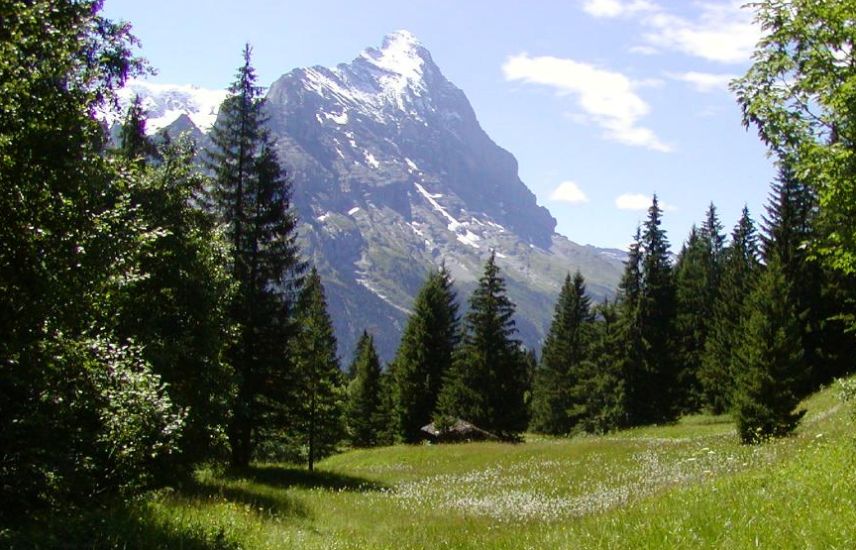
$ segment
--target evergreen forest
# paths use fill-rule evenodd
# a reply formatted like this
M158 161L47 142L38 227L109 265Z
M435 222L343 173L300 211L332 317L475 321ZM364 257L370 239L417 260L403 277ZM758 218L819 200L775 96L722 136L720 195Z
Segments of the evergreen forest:
M734 228L725 228L713 203L686 236L669 236L663 228L664 209L655 195L626 255L624 272L614 297L595 303L580 272L565 274L547 335L537 351L521 343L498 252L488 251L474 291L463 297L444 263L425 274L393 360L383 365L370 332L364 330L353 357L340 358L322 276L300 247L293 193L302 184L278 158L249 44L243 52L205 149L185 136L149 135L139 100L123 112L119 132L109 133L99 113L119 110L116 93L131 78L149 70L129 25L104 18L101 0L2 1L0 25L0 458L0 545L14 547L144 547L145 530L132 519L174 497L190 503L226 501L281 517L308 515L263 492L248 500L248 483L349 493L392 491L381 482L324 470L340 462L369 473L373 447L416 456L376 467L401 475L446 440L479 440L498 456L534 447L549 455L547 442L653 430L684 430L688 418L724 418L740 457L790 443L825 394L815 394L854 372L856 338L856 67L837 61L836 51L852 55L854 2L760 1L754 9L766 31L749 72L731 83L747 127L758 132L778 170L763 213L744 210ZM156 547L213 548L278 545L274 542L244 544L224 527L196 532L164 529L149 541ZM391 547L369 537L353 543L364 547Z

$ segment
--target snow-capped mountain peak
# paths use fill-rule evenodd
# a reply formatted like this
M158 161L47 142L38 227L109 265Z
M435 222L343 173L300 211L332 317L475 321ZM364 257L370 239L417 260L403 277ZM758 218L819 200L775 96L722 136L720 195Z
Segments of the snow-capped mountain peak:
M427 52L416 37L407 30L399 30L386 36L380 49L370 48L361 53L360 57L379 69L394 75L398 75L410 81L418 81L422 79L424 65L428 56Z
M219 108L226 95L226 91L207 89L189 85L170 85L154 83L132 78L119 93L120 104L124 109L132 102L135 96L139 96L147 117L146 132L152 134L172 124L184 113L202 132L207 132L215 123Z

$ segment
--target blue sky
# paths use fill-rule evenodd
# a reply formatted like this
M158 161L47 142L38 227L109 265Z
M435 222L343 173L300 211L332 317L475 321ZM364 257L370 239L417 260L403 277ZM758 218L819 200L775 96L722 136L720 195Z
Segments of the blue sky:
M625 248L655 191L666 206L664 226L676 251L693 225L701 220L709 202L714 201L729 232L745 203L758 220L775 170L755 134L742 127L739 108L726 86L728 79L746 71L753 46L759 34L741 0L577 0L528 2L512 0L287 1L105 0L105 14L112 18L130 21L142 43L141 53L159 73L151 81L223 89L232 79L244 42L251 42L261 83L267 85L291 68L349 62L368 46L379 46L384 35L400 28L412 31L429 50L444 74L467 94L484 129L499 144L517 157L521 178L558 220L557 230L579 243Z

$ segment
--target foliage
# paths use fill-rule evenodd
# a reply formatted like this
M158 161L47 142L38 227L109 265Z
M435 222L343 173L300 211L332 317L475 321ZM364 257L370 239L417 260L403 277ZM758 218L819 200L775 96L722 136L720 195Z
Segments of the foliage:
M161 459L175 453L183 418L167 397L159 379L152 374L137 347L120 344L115 332L117 298L128 285L144 277L139 264L141 250L158 237L156 231L139 221L132 196L140 183L114 159L103 155L104 132L94 116L97 111L110 110L114 90L143 65L130 54L135 43L127 25L114 23L100 16L101 1L38 1L5 3L0 41L0 224L0 444L0 500L16 505L2 507L0 519L47 513L62 507L91 506L104 499L164 481Z
M347 420L351 444L358 447L371 447L379 444L382 439L388 420L385 415L382 391L382 375L380 363L374 346L373 337L364 331L358 343L350 369L352 375L348 388Z
M450 274L444 266L438 270L431 272L414 300L413 311L402 334L401 343L391 366L395 417L398 434L403 441L413 443L421 440L421 427L431 422L444 377L451 367L453 354L459 339L459 329L458 308Z
M731 235L731 242L724 252L721 281L717 298L714 302L710 327L704 345L704 352L698 376L702 387L704 402L715 415L730 410L736 375L739 370L735 352L742 335L743 323L749 312L745 304L754 286L760 269L759 254L756 231L748 210L744 207L741 217Z
M621 286L623 315L627 346L623 362L627 410L630 422L640 424L674 420L677 414L680 394L675 357L663 350L672 349L675 313L675 291L667 237L661 226L663 214L655 195L643 229L631 249Z
M336 343L320 277L313 267L299 298L295 322L296 330L289 350L294 366L291 382L294 401L290 409L289 435L303 447L302 455L311 471L316 461L332 453L345 436L345 385L336 354Z
M251 49L246 45L242 62L210 136L214 146L209 153L208 165L214 175L211 197L212 205L226 226L227 237L232 246L230 272L237 285L229 316L239 326L239 335L227 356L237 372L237 390L228 432L234 466L247 466L260 437L264 437L282 417L282 410L288 402L286 348L292 329L290 325L294 294L299 288L304 265L300 259L296 239L296 217L291 208L291 186L277 161L273 139L264 125L263 102L251 61Z
M725 251L721 225L714 205L710 204L700 230L693 229L674 268L676 309L675 326L678 361L678 384L680 388L680 405L682 412L699 411L703 401L703 391L700 378L706 342L710 334L715 304L720 292Z
M574 394L584 377L584 363L592 358L591 352L593 324L594 320L582 275L578 271L573 278L568 274L560 292L551 326L545 341L540 364L535 372L530 429L537 432L559 435L569 434L577 420L572 410L578 404Z
M140 269L147 275L130 282L117 299L118 332L121 336L146 343L142 354L168 385L171 399L189 411L182 445L184 458L188 463L209 458L222 442L232 391L233 373L225 358L226 350L231 341L232 325L226 315L234 284L225 269L228 257L227 244L214 217L197 206L197 200L208 182L192 165L193 149L184 139L163 145L159 164L143 172L142 183L133 193L138 219L150 227L157 228L156 238L145 244L140 253ZM140 158L133 155L129 160L136 163Z
M798 392L806 373L804 352L799 321L793 305L789 300L790 283L785 276L778 258L774 256L768 264L747 304L750 312L743 327L744 335L736 351L738 363L737 385L734 397L734 412L740 437L744 443L756 443L772 437L785 435L793 431L805 411L793 412L799 401Z
M515 339L514 306L505 293L505 285L492 252L487 262L478 286L471 296L460 348L456 353L439 398L437 416L456 417L471 422L480 428L504 437L513 438L526 427L528 418L525 403L527 372L526 361L519 342Z
M853 146L856 138L856 66L852 47L856 39L856 29L852 24L856 3L852 0L832 2L763 0L751 3L764 33L754 52L752 67L732 85L742 109L744 124L756 126L761 138L778 158L791 169L795 178L806 183L819 194L820 216L819 253L833 269L850 274L856 273L856 159Z

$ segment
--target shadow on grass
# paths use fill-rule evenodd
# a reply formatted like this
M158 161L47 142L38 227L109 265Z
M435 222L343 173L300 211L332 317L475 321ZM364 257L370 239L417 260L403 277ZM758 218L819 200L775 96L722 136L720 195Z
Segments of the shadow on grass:
M207 481L196 481L182 486L174 498L186 501L190 504L222 501L245 505L260 513L270 512L279 517L307 518L310 512L302 502L280 491L276 491L277 487L268 487L257 485L237 485L230 482L245 479L255 481L248 478L236 478L229 476L223 479Z
M242 547L228 527L213 525L175 525L158 517L142 504L117 503L109 506L102 506L77 513L52 513L43 517L34 517L12 529L0 529L0 547L12 549L54 548L61 549L86 549L119 548L127 550L144 549L221 550L238 549Z
M384 484L368 479L331 472L318 470L311 472L301 468L270 465L265 465L233 470L226 475L232 479L245 479L257 483L279 488L288 488L293 487L305 489L322 489L332 491L365 492L381 491L388 487Z

